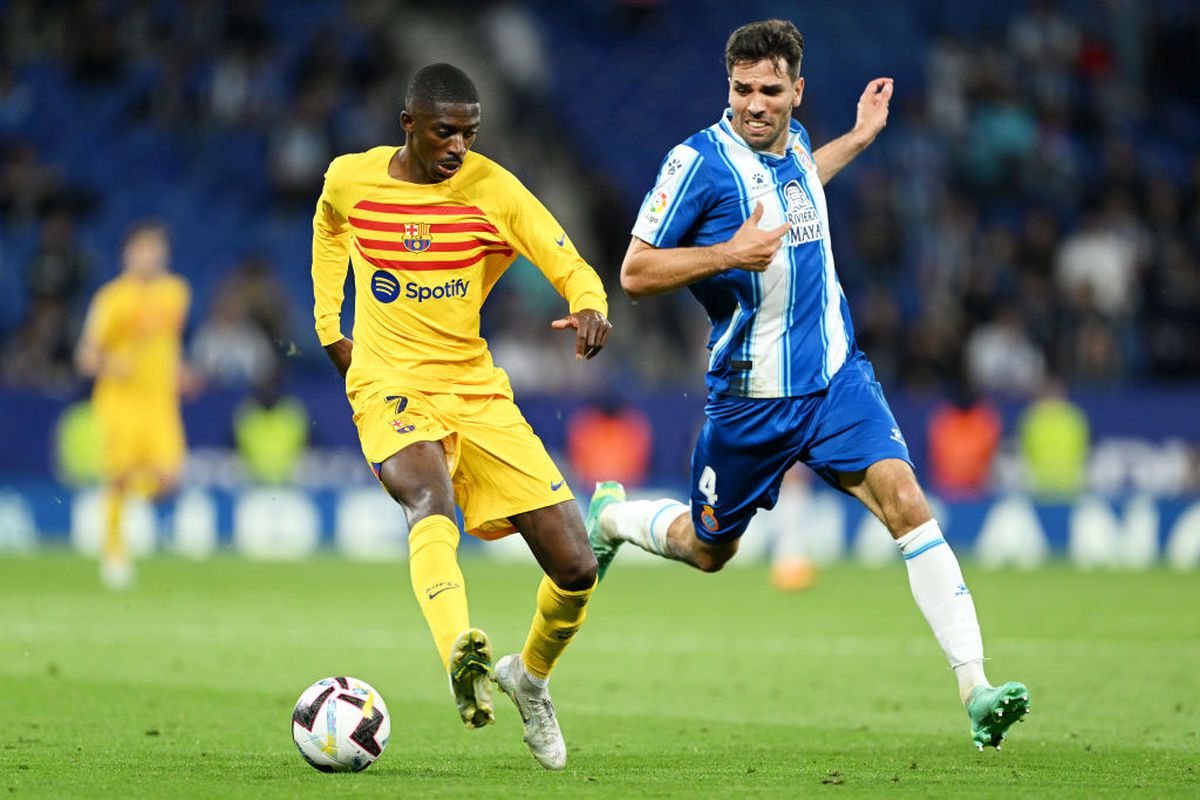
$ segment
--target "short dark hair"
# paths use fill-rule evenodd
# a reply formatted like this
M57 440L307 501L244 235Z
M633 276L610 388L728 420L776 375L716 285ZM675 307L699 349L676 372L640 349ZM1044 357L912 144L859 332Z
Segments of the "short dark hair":
M431 108L439 103L462 104L479 104L479 96L474 83L464 71L448 63L435 63L422 68L415 73L408 84L405 100L405 106L410 112L416 107Z
M162 221L154 218L148 218L135 221L126 231L122 243L123 248L127 247L131 242L145 235L158 235L165 239L169 239L168 229Z
M794 81L799 78L804 44L803 37L792 22L778 19L771 19L745 25L735 30L728 39L725 54L727 73L732 74L733 67L738 64L754 63L768 58L773 62L780 58L785 61L790 78Z

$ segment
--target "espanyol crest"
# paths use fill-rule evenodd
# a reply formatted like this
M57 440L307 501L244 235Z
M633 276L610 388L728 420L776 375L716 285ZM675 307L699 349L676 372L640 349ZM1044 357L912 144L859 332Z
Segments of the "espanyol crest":
M404 225L402 243L406 250L416 253L420 253L429 249L431 243L429 223L413 223Z

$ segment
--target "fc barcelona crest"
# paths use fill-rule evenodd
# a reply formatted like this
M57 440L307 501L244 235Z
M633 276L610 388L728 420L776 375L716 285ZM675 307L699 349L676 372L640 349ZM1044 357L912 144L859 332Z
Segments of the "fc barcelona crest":
M413 223L404 225L402 243L406 250L416 253L420 253L429 249L431 244L430 229L430 223Z

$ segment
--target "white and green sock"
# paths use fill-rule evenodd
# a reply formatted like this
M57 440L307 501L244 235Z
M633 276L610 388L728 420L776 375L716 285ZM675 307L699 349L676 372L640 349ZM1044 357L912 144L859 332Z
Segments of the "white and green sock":
M983 645L973 600L963 578L959 564L951 548L944 538L936 520L932 519L896 540L905 562L914 599L929 624L958 678L960 694L964 701L974 686L987 683L983 668Z
M667 537L667 533L671 523L681 515L688 512L688 506L670 498L657 500L631 501L611 504L603 509L600 516L600 524L603 531L613 539L632 543L646 551L671 558Z

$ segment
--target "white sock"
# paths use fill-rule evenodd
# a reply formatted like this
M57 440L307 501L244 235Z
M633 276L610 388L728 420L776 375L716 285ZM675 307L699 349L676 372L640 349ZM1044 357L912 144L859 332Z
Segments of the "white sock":
M667 556L667 531L674 520L688 511L688 506L671 499L629 501L611 504L602 511L600 519L601 527L609 536L616 540L630 542L651 553Z
M934 633L959 681L960 695L964 700L974 686L987 683L982 664L984 658L982 640L973 601L953 552L944 538L936 520L932 519L895 541L904 558L914 599Z
M537 689L542 690L546 689L548 684L549 676L544 678L536 676L527 670L522 659L521 663L522 669L522 680L527 681L529 685Z
M983 666L983 659L963 663L954 669L958 682L961 701L965 704L974 688L980 685L990 685L986 677Z
M772 563L809 561L810 542L813 532L810 527L804 524L808 490L801 480L785 478L780 488L776 505L770 513L773 520L777 521L774 543L771 552Z

